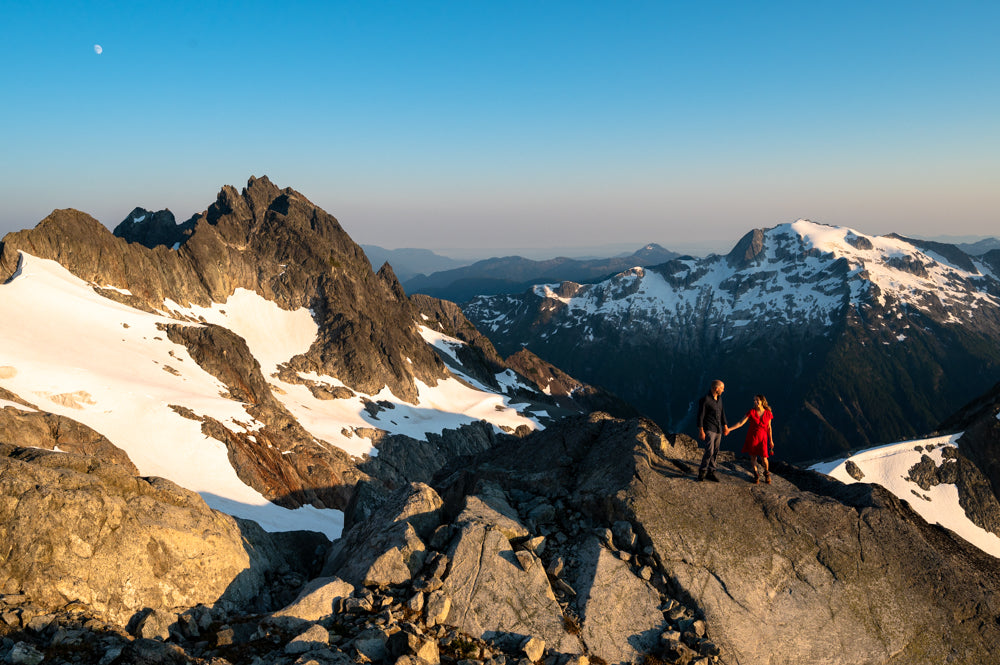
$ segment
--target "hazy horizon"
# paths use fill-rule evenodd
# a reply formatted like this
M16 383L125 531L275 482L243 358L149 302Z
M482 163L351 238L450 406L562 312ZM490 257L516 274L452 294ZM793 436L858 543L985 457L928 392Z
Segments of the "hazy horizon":
M435 249L589 247L648 243L726 251L747 231L806 218L871 234L990 236L1000 223L1000 62L993 46L1000 4L839 3L835 5L641 2L461 3L269 3L96 6L44 1L4 6L0 27L12 56L2 75L9 97L0 114L5 131L0 142L0 234L33 226L56 208L76 207L113 228L134 207L172 210L180 222L210 205L221 185L243 186L251 174L297 190L335 216L358 243Z

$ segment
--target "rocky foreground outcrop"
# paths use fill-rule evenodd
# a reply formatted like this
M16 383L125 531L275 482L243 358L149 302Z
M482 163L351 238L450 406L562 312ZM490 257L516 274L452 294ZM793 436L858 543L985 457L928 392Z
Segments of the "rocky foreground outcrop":
M649 421L620 421L597 415L514 442L504 443L474 459L455 464L453 473L434 482L440 502L425 488L414 487L405 502L387 505L350 530L325 571L359 586L411 588L417 604L444 599L450 607L444 622L474 637L503 645L534 638L544 641L548 653L617 663L638 661L649 655L674 663L717 656L726 663L897 663L990 662L999 656L1000 563L945 530L925 523L905 504L875 485L845 486L820 475L778 463L773 485L751 485L746 470L724 455L721 483L698 483L692 474L701 453L687 436L664 437Z
M874 485L843 485L818 474L775 462L773 485L754 485L731 454L722 453L719 484L694 480L700 450L684 435L665 436L649 421L592 414L520 439L505 439L477 455L454 460L429 483L416 483L354 503L353 522L294 601L264 614L228 605L168 613L158 633L154 618L125 630L105 623L99 632L65 609L39 622L3 596L7 636L0 658L18 649L49 655L68 634L86 644L111 644L120 662L305 663L398 663L431 665L479 661L502 665L529 662L581 665L587 662L895 664L995 662L1000 655L1000 563L941 528L925 524L907 505ZM35 600L27 593L13 599L28 605Z
M273 580L282 572L300 576L308 574L308 562L326 540L316 534L268 535L252 522L240 521L208 508L200 496L161 478L141 478L122 466L86 455L48 451L0 443L0 570L0 594L14 594L44 611L56 611L69 605L86 607L93 616L124 626L142 612L218 604L228 607L252 608L272 593ZM290 544L304 552L286 551Z

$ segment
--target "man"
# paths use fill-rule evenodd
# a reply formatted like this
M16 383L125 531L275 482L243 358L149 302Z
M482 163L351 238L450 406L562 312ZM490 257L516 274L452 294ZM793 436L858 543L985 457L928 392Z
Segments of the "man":
M716 461L722 438L729 430L721 399L725 386L721 380L714 380L711 385L708 394L701 398L698 411L697 422L699 437L705 444L705 451L699 468L698 481L707 480L720 482L715 473Z

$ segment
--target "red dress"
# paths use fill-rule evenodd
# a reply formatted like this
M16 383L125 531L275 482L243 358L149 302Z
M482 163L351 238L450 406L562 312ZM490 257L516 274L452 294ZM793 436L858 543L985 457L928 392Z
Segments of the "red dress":
M768 458L769 424L773 417L771 410L765 410L762 414L758 414L757 409L751 409L747 414L749 429L741 452L748 454Z

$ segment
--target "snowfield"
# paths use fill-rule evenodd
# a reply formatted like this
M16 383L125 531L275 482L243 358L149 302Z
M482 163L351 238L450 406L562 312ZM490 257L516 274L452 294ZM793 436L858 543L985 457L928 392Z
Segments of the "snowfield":
M958 488L953 484L939 484L925 491L908 477L909 470L921 460L922 455L928 455L939 467L943 460L943 451L947 446L957 447L956 443L962 433L897 443L866 450L844 459L817 464L809 468L849 484L859 482L849 475L846 468L848 460L857 465L864 475L860 482L879 484L907 503L929 524L938 524L951 530L967 541L993 556L1000 558L1000 537L977 526L968 518L959 503Z
M222 325L244 338L269 382L278 388L273 393L321 444L337 446L355 457L377 454L374 446L357 431L372 427L417 438L482 419L498 428L541 427L536 419L519 414L508 397L489 390L461 374L432 386L419 384L419 405L406 404L386 389L375 395L356 395L351 399L319 400L303 385L284 383L274 376L279 365L308 350L318 330L309 310L288 311L252 292L238 289L225 303L199 308L166 301L159 315L140 311L103 297L56 262L21 253L19 272L0 290L0 386L44 410L83 422L126 452L143 476L162 476L200 494L212 508L260 523L265 530L316 530L336 539L343 528L342 512L306 507L290 510L274 505L239 479L229 462L225 445L202 434L201 423L178 415L173 405L216 419L234 432L251 432L262 427L239 403L227 397L227 388L197 365L185 347L171 342L156 324L200 325L192 319ZM421 327L426 340L440 348L463 343ZM373 415L364 409L364 399L388 401L396 406ZM331 386L344 385L333 376L301 376ZM9 401L2 401L0 408L29 408Z

